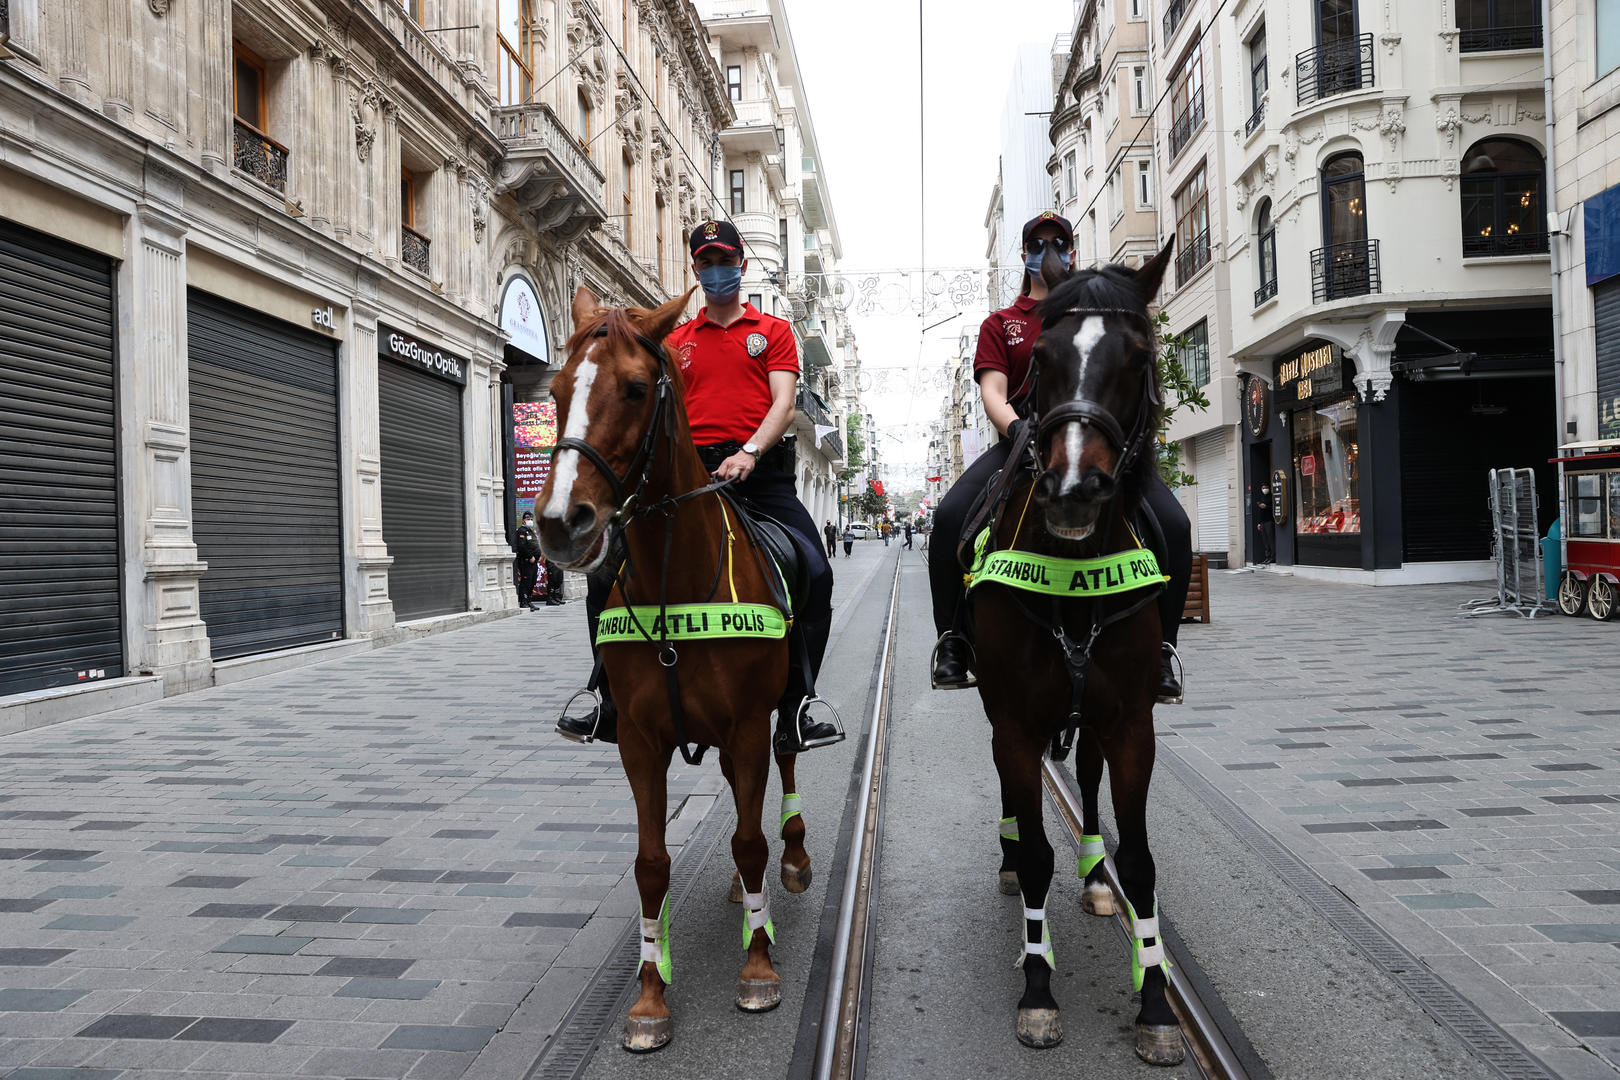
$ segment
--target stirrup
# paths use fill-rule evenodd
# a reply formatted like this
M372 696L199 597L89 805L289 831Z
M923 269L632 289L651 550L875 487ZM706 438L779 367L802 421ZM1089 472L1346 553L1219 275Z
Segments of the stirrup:
M778 730L773 742L773 751L785 755L799 753L844 741L846 737L841 718L831 703L818 695L804 698L797 710L791 732L797 744L794 748L786 745L787 730ZM833 735L808 740L804 738L805 723L811 707L818 704L826 707L831 714L832 723L836 730Z
M596 741L596 733L601 723L603 714L603 702L599 692L594 689L587 687L576 692L566 701L559 715L555 733L571 741L582 744L589 744ZM590 733L582 737L562 727L562 721L570 718L571 706L582 697L590 699L594 704L595 722L592 726Z
M937 667L939 651L946 640L952 637L960 638L966 646L971 659L976 663L976 654L971 642L965 635L954 629L940 635L932 649L929 664L931 690L951 690L976 688L977 684L976 670L970 664L965 682L957 683L940 683L933 677Z
M1176 705L1183 704L1186 691L1186 680L1184 663L1176 646L1168 642L1161 642L1161 659L1163 649L1168 649L1171 655L1175 672L1182 689L1182 696L1172 699L1156 698L1156 703Z

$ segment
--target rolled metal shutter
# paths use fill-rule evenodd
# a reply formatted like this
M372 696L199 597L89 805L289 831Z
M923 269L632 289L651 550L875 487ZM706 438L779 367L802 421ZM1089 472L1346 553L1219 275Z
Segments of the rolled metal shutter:
M1198 436L1194 442L1194 465L1197 524L1196 551L1208 553L1227 553L1230 547L1229 500L1225 431L1215 431Z
M188 325L193 530L200 557L208 564L201 581L201 609L216 660L338 639L344 632L336 342L194 290L189 296Z
M0 695L73 684L122 675L122 664L112 263L109 258L0 220Z
M378 359L379 386L382 520L384 540L393 562L389 569L389 591L397 620L405 621L467 610L467 556L463 472L461 387L386 359Z
M1596 359L1596 376L1600 438L1620 438L1620 277L1608 279L1593 288Z

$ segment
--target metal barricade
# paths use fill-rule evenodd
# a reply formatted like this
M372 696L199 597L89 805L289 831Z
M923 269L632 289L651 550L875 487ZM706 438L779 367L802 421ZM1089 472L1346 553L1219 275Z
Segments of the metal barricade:
M1492 521L1492 554L1496 572L1497 596L1468 602L1461 607L1466 615L1507 612L1531 619L1551 609L1546 593L1538 525L1538 504L1534 472L1530 469L1492 469L1489 475L1490 502Z

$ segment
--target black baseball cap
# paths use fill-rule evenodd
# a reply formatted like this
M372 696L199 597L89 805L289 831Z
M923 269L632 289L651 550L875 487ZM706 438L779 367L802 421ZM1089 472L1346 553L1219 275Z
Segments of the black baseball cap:
M1022 235L1022 242L1026 247L1034 230L1041 226L1049 224L1057 226L1066 240L1072 246L1074 242L1074 236L1071 223L1065 218L1055 212L1047 211L1030 220L1023 226Z
M699 224L692 232L689 238L689 248L693 256L710 247L718 247L730 254L734 254L742 252L742 242L736 229L729 221L711 220Z

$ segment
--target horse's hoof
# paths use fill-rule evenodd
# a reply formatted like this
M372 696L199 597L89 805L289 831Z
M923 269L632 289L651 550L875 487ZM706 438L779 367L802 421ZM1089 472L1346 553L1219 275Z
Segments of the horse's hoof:
M771 1011L781 1003L781 979L757 980L742 978L739 982L738 994L736 1002L738 1008L743 1011L759 1013Z
M998 886L1001 893L1007 895L1020 895L1021 888L1016 871L1002 870L998 874Z
M1135 1027L1136 1053L1146 1063L1158 1066L1172 1066L1181 1064L1185 1056L1182 1032L1178 1025L1153 1025L1138 1023Z
M741 904L744 899L744 891L739 874L734 874L731 884L728 899L731 903Z
M1095 916L1112 917L1117 911L1113 891L1103 882L1089 882L1085 885L1080 902L1081 911Z
M672 1038L672 1018L668 1016L662 1017L640 1017L630 1016L626 1019L620 1045L630 1053L644 1054L659 1050L668 1045Z
M801 867L793 867L786 864L782 864L781 875L781 880L784 887L789 893L798 894L805 892L809 887L812 881L812 868L808 863Z
M1021 1044L1036 1049L1048 1049L1061 1044L1063 1036L1059 1011L1054 1008L1031 1008L1018 1010L1016 1037Z

